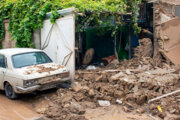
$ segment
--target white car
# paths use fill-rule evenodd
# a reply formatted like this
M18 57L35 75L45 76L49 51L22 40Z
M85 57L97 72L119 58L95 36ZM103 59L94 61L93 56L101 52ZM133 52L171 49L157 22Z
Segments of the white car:
M4 49L0 50L0 90L5 90L5 94L9 99L13 99L17 98L17 95L20 94L29 93L35 91L40 91L49 89L57 87L57 86L63 82L72 80L71 79L70 74L66 67L53 63L52 61L43 51L35 49L25 48L12 48L8 49Z

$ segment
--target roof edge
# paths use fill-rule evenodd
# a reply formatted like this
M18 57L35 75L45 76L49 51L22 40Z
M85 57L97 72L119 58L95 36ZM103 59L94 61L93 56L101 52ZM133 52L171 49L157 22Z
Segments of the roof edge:
M58 13L63 16L69 15L70 14L74 14L75 12L75 7L71 7L73 8L61 9L63 10L58 10ZM49 19L51 17L52 13L50 12L49 11L46 15L46 19Z

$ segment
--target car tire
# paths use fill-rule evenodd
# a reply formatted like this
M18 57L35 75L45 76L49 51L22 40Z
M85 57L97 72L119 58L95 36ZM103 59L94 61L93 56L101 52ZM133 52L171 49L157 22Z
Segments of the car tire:
M5 93L9 100L10 99L16 99L18 96L14 91L12 86L8 83L6 83L5 86Z

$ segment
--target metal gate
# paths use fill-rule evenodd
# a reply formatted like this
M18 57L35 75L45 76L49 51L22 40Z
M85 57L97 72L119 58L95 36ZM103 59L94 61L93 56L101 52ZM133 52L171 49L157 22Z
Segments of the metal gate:
M75 15L72 13L61 18L57 19L55 24L51 24L49 19L44 21L44 24L40 34L41 34L41 39L40 41L41 45L40 45L42 50L46 52L51 59L56 63L66 66L70 71L73 80L75 72L75 32Z

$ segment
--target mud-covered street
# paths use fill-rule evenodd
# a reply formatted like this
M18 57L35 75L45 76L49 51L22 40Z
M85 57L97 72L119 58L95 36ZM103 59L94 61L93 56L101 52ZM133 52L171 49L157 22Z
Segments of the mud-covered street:
M0 92L0 120L34 120L41 117L41 115L40 115L35 112L33 107L30 102L28 102L20 100L11 100L7 99L7 96L6 98L3 92Z
M46 109L44 109L46 105L50 103L51 102L47 100L43 97L46 95L48 96L50 95L51 96L53 92L56 92L53 89L52 93L48 93L46 94L42 93L38 94L40 95L40 97L34 96L36 95L31 95L24 99L22 98L18 100L10 100L6 98L3 92L0 93L1 104L0 105L0 120L50 120L47 118L42 116L45 116L39 113L45 112L43 111ZM86 114L85 115L87 119L92 120L130 120L137 119L152 120L146 115L140 115L132 113L126 113L121 110L123 109L117 106L110 106L108 107L101 107L94 109L87 108L86 110Z

